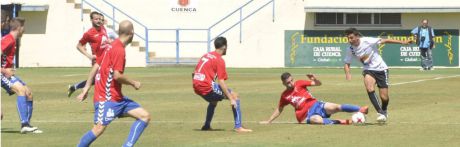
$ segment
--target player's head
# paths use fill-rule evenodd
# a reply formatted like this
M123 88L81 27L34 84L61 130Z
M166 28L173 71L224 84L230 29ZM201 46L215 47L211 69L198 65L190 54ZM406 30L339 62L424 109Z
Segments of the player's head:
M133 25L130 21L126 20L125 20L121 22L120 21L119 28L119 36L120 40L125 41L125 45L131 43L134 36L134 30Z
M5 10L2 9L1 12L1 28L2 30L8 28L9 26L10 19L9 12Z
M21 17L16 17L11 20L9 24L11 32L16 32L18 33L17 37L19 38L22 37L23 32L24 34L25 28L24 30L25 19Z
M423 19L421 22L423 27L427 27L428 25L428 19Z
M90 17L92 25L92 26L97 28L100 27L101 23L101 14L95 11L94 11L90 13Z
M285 86L289 89L294 87L294 81L290 73L288 72L286 72L282 74L281 77L282 84Z
M355 28L349 28L345 30L345 35L348 39L349 43L354 46L360 45L359 44L359 40L360 42L359 38L362 36L360 32Z
M222 50L222 55L226 55L227 45L227 41L225 37L219 37L215 39L214 44L216 50Z
M107 23L107 22L103 14L101 13L99 14L101 18L101 25L106 25Z

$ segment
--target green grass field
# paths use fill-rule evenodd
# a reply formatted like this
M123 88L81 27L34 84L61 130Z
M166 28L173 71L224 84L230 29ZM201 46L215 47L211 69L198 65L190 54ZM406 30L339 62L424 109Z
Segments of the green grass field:
M436 69L435 71L423 72L416 69L390 69L390 82L397 85L390 86L389 122L385 125L375 125L376 111L371 107L368 117L368 124L363 126L344 125L330 126L314 126L296 123L293 106L287 106L274 124L260 126L259 121L268 119L277 105L280 94L284 89L279 77L282 72L288 71L294 74L294 79L305 79L305 73L314 73L323 82L323 86L311 88L312 93L320 100L337 103L344 103L360 105L371 105L364 88L360 69L352 69L353 77L352 81L346 81L342 69L229 69L228 85L235 91L239 93L241 98L243 118L243 125L254 130L254 133L240 134L233 132L233 119L229 101L223 101L218 105L213 122L213 128L220 131L203 132L199 130L204 120L207 103L201 98L193 93L191 82L192 67L170 67L166 68L127 68L125 73L131 78L142 82L142 87L138 92L129 86L124 87L123 93L139 103L151 113L152 121L135 146L273 146L420 146L460 146L460 97L457 93L460 89L460 69ZM2 89L1 100L4 117L1 123L1 146L8 147L32 146L37 147L64 147L75 146L83 134L92 128L94 107L90 98L81 104L73 98L68 98L66 93L67 85L85 79L90 68L21 68L16 73L32 88L34 95L34 112L31 124L39 127L45 132L41 134L19 134L20 125L16 108L16 96L8 96ZM133 118L121 118L111 123L105 133L94 142L92 146L121 146L128 134ZM350 118L352 114L340 113L331 118ZM414 83L404 83L419 80Z

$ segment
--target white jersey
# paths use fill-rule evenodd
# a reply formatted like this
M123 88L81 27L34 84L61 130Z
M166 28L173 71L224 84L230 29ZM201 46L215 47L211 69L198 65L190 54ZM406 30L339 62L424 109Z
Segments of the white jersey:
M363 62L363 70L367 70L382 71L388 69L388 67L379 54L378 48L378 44L380 44L381 38L380 38L361 37L363 38L360 38L360 42L359 46L350 46L346 51L346 56L344 60L345 63L350 64L351 62L352 56L356 57L362 64Z

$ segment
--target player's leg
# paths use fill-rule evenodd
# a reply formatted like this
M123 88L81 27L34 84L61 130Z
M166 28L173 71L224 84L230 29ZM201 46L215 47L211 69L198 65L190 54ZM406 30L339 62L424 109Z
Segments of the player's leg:
M148 124L151 119L150 115L144 108L140 107L140 105L133 101L129 100L127 100L127 105L125 105L125 110L127 115L136 119L136 120L132 125L128 137L123 146L124 147L130 147L134 145L137 141L144 130L148 125Z
M29 87L28 86L24 86L25 90L25 92L27 100L26 99L27 111L28 115L27 117L29 124L31 121L33 110L33 98L32 93Z
M80 140L79 145L78 143L77 147L89 147L89 145L101 135L105 130L106 126L105 126L100 123L96 123L91 130L84 134Z
M348 120L332 120L328 118L334 113L342 111L340 105L332 103L326 103L319 101L318 101L309 109L306 120L307 124L322 124L326 125L339 124L350 124L350 121Z
M312 115L312 117L311 115L307 121L308 124L318 125L318 124L320 125L329 123L331 121L326 120L326 122L324 122L323 117L322 117L319 115Z
M84 88L86 84L86 80L79 82L75 84L71 85L68 86L68 97L70 97L77 89Z
M206 119L204 124L202 128L200 129L203 130L212 130L211 126L211 122L214 114L215 109L217 105L218 101L213 101L209 102L207 109L206 115Z
M233 96L234 97L236 98L236 105L234 106L232 106L232 111L234 116L234 120L235 124L234 123L234 128L236 132L252 132L252 130L251 129L247 129L242 126L242 117L240 101L238 93L234 92L229 89L229 90Z
M212 130L211 125L211 123L214 113L216 107L218 102L225 98L225 97L220 87L217 83L213 82L212 85L212 90L207 94L201 97L208 102L208 105L206 113L206 117L205 122L201 129L202 130L206 131L208 130Z
M371 75L373 73L367 73L372 71L364 71L364 81L365 87L367 91L369 98L374 107L378 113L382 114L383 112L382 108L380 107L380 103L378 99L376 93L375 95L375 90L374 85L375 87L376 82L375 78Z
M114 110L117 110L115 106L112 102L108 101L109 102L98 102L94 104L95 111L94 116L94 124L95 124L91 130L84 134L80 140L79 144L76 146L81 147L87 147L103 133L106 127L114 118L116 116Z
M388 107L389 101L388 88L379 88L379 94L382 101L382 106L383 114L386 114Z
M389 102L388 87L388 78L389 80L388 72L389 74L388 70L384 70L377 73L376 74L377 85L379 88L379 94L381 99L382 105L382 113L379 113L379 115L377 119L377 121L381 122L385 122L387 119L387 110Z
M336 113L339 112L350 112L348 113L357 112L361 112L365 114L367 114L368 108L367 106L362 107L356 106L358 105L342 104L338 104L327 102L324 104L324 108L325 110L327 115L331 115Z

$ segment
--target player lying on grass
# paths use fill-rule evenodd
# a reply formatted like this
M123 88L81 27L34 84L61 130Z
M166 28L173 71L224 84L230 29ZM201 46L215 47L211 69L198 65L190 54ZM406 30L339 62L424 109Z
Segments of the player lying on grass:
M300 80L294 81L290 73L286 72L281 75L282 84L287 88L283 92L280 99L278 106L275 110L270 118L266 121L261 121L260 124L269 124L279 116L283 110L286 105L291 104L295 109L296 116L299 123L304 122L308 124L322 124L326 125L333 124L349 124L352 122L348 119L342 120L333 120L329 119L330 116L338 112L362 112L363 114L367 114L368 110L367 106L360 107L355 105L343 104L342 105L328 102L323 102L318 100L312 96L307 87L310 86L320 86L321 82L312 74L307 74L308 80Z

